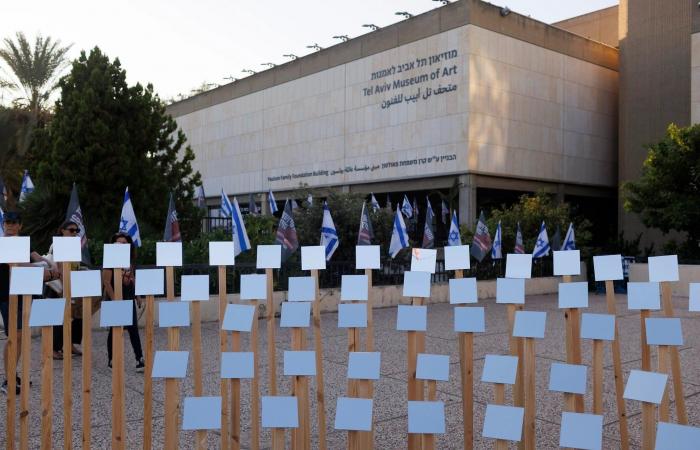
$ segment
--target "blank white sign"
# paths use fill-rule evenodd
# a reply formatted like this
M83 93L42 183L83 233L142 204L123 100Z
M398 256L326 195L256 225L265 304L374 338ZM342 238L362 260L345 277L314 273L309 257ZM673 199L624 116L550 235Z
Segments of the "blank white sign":
M275 268L279 269L281 265L281 246L277 244L271 245L258 245L256 252L256 267L259 269Z
M700 283L689 283L689 312L700 312Z
M158 303L158 322L159 327L186 327L190 325L189 308L189 304L184 302L162 301Z
M367 306L363 303L342 303L338 305L338 328L367 328Z
M546 321L546 312L528 311L516 311L513 332L513 337L538 338L544 338Z
M186 302L193 301L208 301L210 297L209 294L209 275L183 275L181 278L181 300Z
M26 263L30 262L30 238L17 236L15 237L0 237L0 263Z
M9 295L42 295L44 285L43 280L44 269L41 267L12 267L11 272L9 291Z
M187 351L156 351L154 358L152 373L152 378L183 378L186 376L189 352Z
M452 246L444 247L445 270L468 270L470 267L470 250L468 245L461 245L457 246Z
M316 376L315 351L284 351L283 360L283 372L285 376Z
M231 266L235 265L235 249L233 241L213 241L209 243L209 266Z
M559 283L558 298L558 304L559 308L588 308L588 282L574 282L572 283Z
M254 356L253 352L221 352L221 364L220 377L223 379L250 379L254 377Z
M291 302L310 302L315 300L315 279L310 276L306 276L302 277L288 277L288 300Z
M518 358L517 356L500 355L485 355L485 361L481 381L484 382L504 384L515 384L517 372Z
M397 331L426 331L427 327L427 306L423 305L410 306L406 305L399 305L397 312Z
M655 282L629 282L627 285L627 289L628 309L635 310L656 310L660 309L660 292L659 283Z
M53 258L54 262L80 262L82 258L81 238L77 236L73 237L63 237L53 236Z
M485 311L483 307L456 307L454 310L454 328L456 332L482 333L485 332Z
M65 303L65 299L37 299L32 301L31 306L29 325L30 327L53 326L63 325Z
M648 345L664 345L679 346L683 345L683 336L681 322L681 318L645 318L646 330L646 341Z
M320 245L318 246L301 246L302 270L324 270L326 266L325 247Z
M650 403L658 404L661 402L668 378L667 374L637 370L631 370L623 395L624 399L635 400Z
M309 327L310 319L311 303L307 302L282 302L281 309L280 327Z
M263 274L248 274L246 275L241 275L240 280L240 300L261 300L267 298L267 276Z
M182 258L182 242L156 242L156 265L162 267L177 267L182 266L183 259Z
M587 376L587 366L561 363L552 363L550 367L550 371L549 390L552 391L576 394L585 394L586 390Z
M449 356L445 355L429 354L419 353L417 357L416 379L442 381L449 381Z
M347 379L368 379L377 380L380 376L380 368L381 354L378 352L349 352Z
M658 282L673 282L679 280L679 276L678 259L677 255L668 255L664 256L657 256L648 258L649 281Z
M298 406L297 397L289 396L263 396L261 399L261 416L263 428L298 428Z
M527 279L531 278L532 262L532 254L507 254L506 265L506 278Z
M450 304L460 304L477 303L478 299L477 283L476 278L462 278L458 279L449 279L449 295Z
M182 427L183 430L217 430L221 428L221 397L185 397L184 402L183 422Z
M525 304L525 279L498 278L496 288L497 289L496 296L496 303L511 304Z
M499 405L489 404L486 409L482 434L483 437L502 440L514 441L519 442L522 437L522 429L523 425L524 409L520 407L516 407Z
M132 325L133 315L133 300L118 300L114 301L101 301L100 318L100 327L126 326Z
M164 269L137 269L135 277L135 291L136 295L144 296L151 295L155 296L164 294Z
M411 271L420 272L427 272L432 274L435 273L436 265L436 260L437 250L431 249L413 248L411 251Z
M222 323L222 329L227 331L246 332L250 332L252 328L256 307L255 305L228 304L225 310L224 319Z
M623 280L622 259L620 254L615 255L593 256L594 268L595 281Z
M566 251L553 251L553 265L554 263L553 273L555 276L572 275L580 275L581 266L580 263L580 250L568 250Z
M335 421L334 428L337 430L362 431L371 431L372 427L372 415L373 399L368 399L358 398L338 397L337 402Z
M363 245L361 246L356 246L356 269L380 269L380 245L369 245L367 246Z
M691 426L668 423L663 422L659 422L656 435L655 450L697 450L700 439L700 428Z
M410 271L404 273L403 296L410 297L418 297L425 298L430 297L430 284L431 274L426 272L416 272Z
M367 301L368 297L368 277L365 275L342 275L341 284L341 301Z
M86 271L71 271L71 295L74 297L100 297L102 294L102 290L101 271L97 270L88 270Z
M603 415L586 414L567 412L563 412L561 421L560 438L559 444L561 447L591 450L600 450L602 447Z
M614 340L615 336L615 316L611 314L601 314L583 313L581 319L581 338L586 339L594 339L610 341Z
M408 401L408 432L412 434L445 434L445 420L444 403L440 401Z
M130 258L131 254L131 246L127 244L114 243L110 244L104 244L103 251L103 268L129 268L131 264Z

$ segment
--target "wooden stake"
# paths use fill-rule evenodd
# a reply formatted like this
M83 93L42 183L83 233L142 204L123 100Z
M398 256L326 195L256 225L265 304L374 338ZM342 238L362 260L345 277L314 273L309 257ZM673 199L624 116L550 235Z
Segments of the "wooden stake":
M615 339L611 342L612 350L614 374L616 397L621 443L621 450L629 450L629 439L625 401L623 397L624 389L622 374L620 345L618 338L619 335L618 331L617 320L615 323ZM616 305L615 300L614 285L612 280L605 280L607 312L616 317Z
M124 381L124 354L123 327L120 326L116 327L112 327L112 353L113 357L112 364L112 448L121 450L125 449L125 412ZM113 301L123 301L122 278L123 273L121 268L113 268L114 281L113 284L115 297ZM64 372L66 358L70 359L70 334L66 337L66 326L64 323ZM68 342L68 353L66 353L66 342ZM69 305L69 299L66 297L66 305ZM66 319L70 321L69 312ZM66 389L64 379L64 390Z
M272 450L285 450L285 430L282 428L273 428L272 431Z
M46 326L41 328L42 340L42 351L41 374L42 381L41 386L41 450L50 450L52 447L53 397L53 336L52 327ZM10 428L8 423L8 437Z
M203 396L202 375L202 355L201 332L201 306L200 301L191 301L192 323L192 344L194 375L194 395L198 397ZM195 448L198 450L206 450L206 430L197 430L195 433Z
M407 374L408 378L407 383L407 395L409 401L413 401L418 400L417 396L416 385L417 351L416 353L416 331L407 331ZM420 435L408 433L408 450L418 450L421 442Z
M227 305L226 266L218 266L218 284L219 306L219 335L220 341L219 352L221 354L227 351L227 334L223 327L223 322ZM221 416L221 437L220 446L221 450L229 450L229 438L231 438L229 429L228 416L229 407L228 402L228 390L231 380L222 378L220 386L220 394L222 399Z
M29 437L29 401L30 381L31 343L31 331L29 327L29 318L32 298L31 295L23 295L22 314L21 348L22 362L22 374L21 378L23 381L20 394L20 449L28 449Z
M373 322L372 283L372 269L365 269L365 274L367 278L368 282L367 314L367 326L366 331L365 352L374 352L374 335ZM370 385L371 387L371 380Z
M688 420L682 383L682 376L679 349L675 346L669 347L671 363L671 370L673 377L674 398L678 423L684 425L688 425ZM672 300L672 287L670 282L661 282L661 289L664 315L669 318L674 316Z
M7 373L5 374L7 381L7 419L6 423L7 427L7 450L15 450L16 432L15 428L16 400L16 372L17 358L18 336L17 324L18 318L18 297L12 294L9 299L8 312L9 320L8 333L8 337L6 345L7 351Z
M669 352L669 346L662 345L658 347L658 372L670 375L669 364L668 366ZM670 422L670 407L669 390L664 388L662 400L659 406L659 420L663 422Z
M372 431L368 432L362 432L358 433L359 438L358 440L359 450L373 450L373 427L374 421L372 421ZM371 399L372 395L371 380L364 380L358 380L358 397Z
M303 376L293 376L293 395L297 397L298 407L299 427L296 429L292 429L292 445L295 450L306 450L310 449L310 407L308 385L307 377ZM304 329L296 327L292 329L292 349L295 351L303 351L306 347L306 341Z
M505 385L501 383L494 383L494 404L501 405L505 403ZM494 448L496 450L508 450L508 441L499 439L496 438Z
M241 424L240 420L241 416L240 412L241 404L241 383L240 379L231 379L231 432L232 437L231 444L232 450L239 450L241 442ZM240 332L232 331L231 334L231 351L236 352L241 351Z
M650 311L642 309L640 312L640 330L641 358L641 362L642 370L647 371L651 371L651 350L650 346L646 342L646 319L650 317Z
M152 381L152 373L154 357L154 295L148 295L145 299L145 360L144 387L144 421L143 446L144 450L151 450L152 446L152 420L153 414L152 409L152 398L153 394Z
M522 340L513 336L513 332L515 313L517 311L523 310L523 305L509 304L507 306L507 312L510 332L509 343L510 355L519 357L518 358L516 377L516 381L513 387L513 406L524 407L524 389L523 385L524 381L524 377L523 373L524 369L524 345ZM519 445L524 446L523 440Z
M82 314L83 318L82 325L82 418L82 436L81 438L83 450L91 450L91 372L92 368L91 347L92 343L91 334L92 302L92 297L84 297L82 300Z
M435 434L422 434L423 442L423 450L435 450ZM429 401L435 401L436 399L437 381L433 380L427 380L428 398Z
M593 413L599 415L604 414L603 401L603 340L593 339L593 346L592 360L593 370Z
M572 364L581 365L581 360L580 324L580 313L579 308L566 308L565 312L566 330L566 359L568 364ZM584 397L581 395L574 395L575 408L570 411L584 413ZM563 275L563 282L568 283L572 282L572 275Z
M178 380L174 378L166 378L165 405L165 444L164 448L169 449L174 449L179 447L179 415L180 405ZM168 301L175 301L174 276L174 267L169 266L165 268L166 270L166 297ZM168 327L168 347L169 351L178 351L179 347L179 331L178 327Z
M316 370L316 379L317 387L316 392L319 450L326 450L326 416L325 405L324 384L323 363L322 365L323 352L321 328L320 300L318 270L315 269L310 271L315 283L315 299L313 303L314 342L315 346Z
M267 283L267 326L268 340L267 344L268 354L269 386L269 391L271 396L277 395L276 356L275 337L275 305L273 297L273 269L267 267L266 271ZM282 445L284 445L284 430L282 430Z
M260 404L258 369L259 365L258 340L258 302L254 301L255 309L253 316L253 321L252 330L250 338L250 346L253 353L254 376L251 382L250 402L251 404L251 450L259 450L260 443Z
M473 425L473 388L474 384L473 369L473 333L459 333L460 361L460 367L462 386L462 405L463 415L464 449L472 449L474 436Z
M525 406L525 428L524 437L526 450L536 450L536 429L535 425L536 399L536 382L535 378L536 374L535 363L535 343L534 338L524 338L524 357L525 361L524 372Z
M655 408L654 403L642 402L642 450L653 450L655 445L655 433L656 429Z
M63 333L63 426L64 434L64 449L72 448L72 396L73 392L72 387L72 328L71 305L71 297L70 274L71 263L67 262L62 262L62 276L63 296L65 299L64 316Z

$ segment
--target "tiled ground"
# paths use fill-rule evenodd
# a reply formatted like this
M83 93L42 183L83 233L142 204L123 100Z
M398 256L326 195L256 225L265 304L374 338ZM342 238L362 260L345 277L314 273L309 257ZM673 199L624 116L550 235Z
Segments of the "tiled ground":
M406 448L406 334L395 330L396 308L375 310L375 346L382 354L382 377L375 386L375 449ZM557 448L562 402L561 395L547 391L549 365L554 361L565 361L563 313L557 310L556 295L527 297L527 309L548 311L547 332L544 340L537 342L537 433L538 449ZM461 410L458 349L450 304L429 305L429 321L426 345L426 352L449 354L451 359L451 381L438 384L438 398L446 402L447 434L437 438L437 449L462 449L462 415ZM345 447L346 433L333 430L336 398L346 392L347 341L346 332L336 327L337 314L324 314L322 318L328 449L340 449ZM485 406L492 398L492 386L479 382L485 353L507 353L508 338L505 308L489 300L483 303L487 309L487 333L475 336L475 435L480 436ZM106 356L106 331L94 332L93 365L92 448L109 448L111 428L111 375ZM683 318L685 341L681 354L687 408L692 425L700 425L700 316L687 313L687 298L673 298L677 315ZM126 406L128 449L142 447L143 407L143 376L134 372L134 356L126 338ZM627 311L625 296L617 296L625 381L629 370L640 367L639 330L638 313ZM203 372L205 395L219 395L217 323L203 324ZM606 344L605 357L605 402L604 449L619 449L619 429L615 411L613 375L609 348ZM40 434L39 399L39 337L32 341L32 381L30 417L30 448L38 448ZM54 361L54 447L63 448L62 362ZM81 420L81 359L73 358L73 447L79 449ZM164 381L154 380L154 448L163 448ZM242 381L242 448L250 448L249 381ZM640 410L638 402L627 402L632 449L640 446ZM260 321L260 374L264 374L261 391L266 394L267 365L265 321ZM290 349L290 333L278 328L277 345L279 359L284 349ZM605 312L604 296L590 295L590 312ZM194 433L180 432L180 448L194 448ZM190 358L189 378L182 383L182 395L192 395L192 358ZM157 329L156 349L166 349L166 332ZM209 432L207 448L219 448L219 432ZM183 329L180 341L183 350L191 345L190 329ZM476 437L475 448L492 448L493 442ZM584 362L590 361L591 343L584 341L583 354ZM289 392L290 381L280 377L280 393ZM6 401L1 401L0 409L1 422L6 424ZM269 448L270 433L262 432L262 448ZM315 403L312 407L313 437L316 433ZM311 380L311 398L315 398L315 380ZM586 409L590 412L591 398L586 396ZM0 429L0 440L5 440L5 431ZM248 348L248 340L244 337L243 348Z

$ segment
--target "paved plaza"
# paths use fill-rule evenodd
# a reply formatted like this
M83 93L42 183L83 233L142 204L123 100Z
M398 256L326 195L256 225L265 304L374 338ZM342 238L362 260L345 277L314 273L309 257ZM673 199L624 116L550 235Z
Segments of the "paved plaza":
M395 331L397 308L375 309L375 347L381 354L381 379L376 383L374 408L375 426L375 449L406 449L407 411L406 386L406 333ZM562 394L547 391L551 362L565 361L565 334L563 312L558 310L555 294L527 297L527 309L547 311L546 338L537 344L537 449L558 449L559 427L563 402ZM450 354L451 369L450 382L438 383L438 399L445 401L447 433L437 438L437 449L462 449L462 422L458 346L453 327L452 306L445 304L429 305L426 353ZM337 313L322 315L328 449L345 449L346 432L333 431L336 399L347 391L347 332L337 328ZM480 438L485 405L493 399L492 386L479 382L485 354L507 354L508 338L506 308L491 299L481 303L486 307L486 333L475 336L474 372L475 376L475 448L492 448L493 442ZM683 369L686 402L691 425L700 425L700 315L688 313L688 298L677 297L673 299L677 317L682 317L685 341L680 353ZM93 365L92 448L109 448L111 428L111 380L106 351L107 331L94 331ZM135 361L127 338L125 338L127 427L128 449L140 448L143 423L143 375L134 372ZM639 313L626 310L626 296L617 295L618 319L625 382L630 370L640 368ZM219 341L216 321L203 324L203 367L205 395L219 395ZM605 345L605 392L604 449L619 449L619 436L614 397L614 385L610 347ZM38 448L40 433L39 369L40 339L35 337L32 342L31 440L30 448ZM54 361L54 447L63 447L62 406L62 361ZM73 448L80 448L80 424L81 358L73 358ZM163 423L164 381L154 380L154 449L163 447ZM639 448L641 437L640 403L627 402L632 448ZM242 448L249 448L249 381L242 381ZM261 393L266 394L267 365L265 321L260 321ZM290 332L277 328L278 370L280 375L282 350L291 348ZM591 294L589 312L605 312L605 296ZM180 448L193 448L194 432L180 432ZM192 357L187 378L182 384L183 395L192 395ZM166 349L167 341L165 330L156 330L156 349ZM190 329L182 329L180 342L183 350L191 344ZM290 380L279 376L279 394L290 393ZM583 363L590 364L591 341L583 341ZM218 448L220 436L218 432L210 432L208 448ZM591 372L589 368L586 412L591 410ZM270 448L270 434L264 430L261 448ZM5 424L6 401L0 402L0 416ZM312 433L315 437L315 401L312 405ZM249 342L245 337L242 349L248 349ZM312 379L311 398L315 398Z

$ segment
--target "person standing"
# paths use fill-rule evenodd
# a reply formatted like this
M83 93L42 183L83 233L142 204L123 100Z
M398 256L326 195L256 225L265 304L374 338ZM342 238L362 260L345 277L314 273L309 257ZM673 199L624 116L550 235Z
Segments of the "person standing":
M132 312L132 325L124 327L128 333L133 351L137 362L136 367L136 371L140 373L144 372L145 364L138 328L136 305L141 300L136 298L135 293L135 281L134 272L136 253L136 248L131 237L125 233L119 232L112 236L110 243L127 244L131 246L131 266L123 271L122 280L122 300L134 300ZM106 300L114 300L115 297L113 285L114 281L114 274L112 269L103 269L102 275L102 279ZM113 336L111 327L108 336L108 364L111 369L112 366L112 342Z

